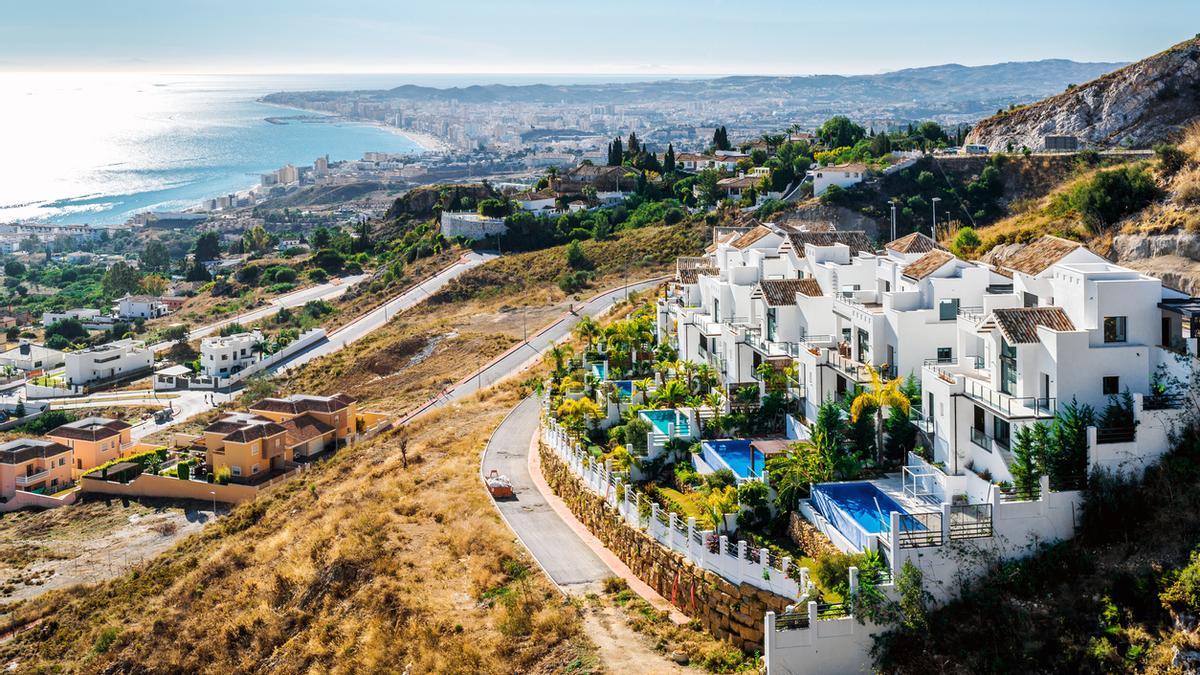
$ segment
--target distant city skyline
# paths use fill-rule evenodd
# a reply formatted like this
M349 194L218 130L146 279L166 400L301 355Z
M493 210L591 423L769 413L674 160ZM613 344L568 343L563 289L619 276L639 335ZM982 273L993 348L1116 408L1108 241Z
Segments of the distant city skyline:
M382 0L262 0L252 3L218 0L195 2L60 0L8 3L0 30L0 71L278 73L511 74L645 75L812 74L861 74L948 63L971 65L1059 58L1081 61L1135 61L1190 37L1200 22L1200 3L1177 0L1148 0L1135 6L1114 0L1044 2L1013 0L1000 6L935 0L907 5L871 0L855 3L852 13L839 4L761 0L750 5L729 0L569 3L534 0L504 3L476 0L436 3L401 3Z

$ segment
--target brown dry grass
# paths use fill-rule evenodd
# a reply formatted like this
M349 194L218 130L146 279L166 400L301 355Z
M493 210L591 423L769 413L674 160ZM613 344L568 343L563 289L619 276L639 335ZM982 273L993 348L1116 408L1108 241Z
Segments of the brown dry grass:
M337 672L408 670L414 672L557 672L586 651L577 612L523 562L523 552L500 521L478 479L478 453L494 426L522 393L509 387L430 416L409 426L409 467L403 469L393 436L348 449L266 497L235 509L230 515L154 561L114 581L89 589L55 592L18 606L6 617L10 626L41 617L51 618L0 647L0 657L22 671L38 669L242 672L311 670Z

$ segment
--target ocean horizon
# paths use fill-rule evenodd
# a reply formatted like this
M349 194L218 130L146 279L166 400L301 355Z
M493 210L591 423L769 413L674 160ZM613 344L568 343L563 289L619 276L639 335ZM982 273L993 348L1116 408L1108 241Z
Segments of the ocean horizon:
M275 91L316 88L355 88L383 82L372 77L322 76L252 76L65 74L0 74L0 124L6 129L5 160L0 166L0 222L24 221L104 225L121 224L137 212L180 210L220 195L246 190L258 183L258 175L288 164L307 165L327 154L331 161L358 159L367 151L422 153L421 145L397 132L373 125L332 119L326 123L299 122L271 123L266 118L308 114L258 102L257 98Z

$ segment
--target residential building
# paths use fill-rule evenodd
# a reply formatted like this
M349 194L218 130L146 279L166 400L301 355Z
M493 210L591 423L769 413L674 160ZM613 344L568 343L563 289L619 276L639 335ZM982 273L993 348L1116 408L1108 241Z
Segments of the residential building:
M78 308L59 311L43 312L42 325L46 327L61 321L71 319L79 321L87 330L109 330L116 320L111 316L102 314L101 310L88 308Z
M117 316L122 319L151 319L166 315L168 311L167 306L157 297L142 295L127 295L119 299L114 309Z
M85 472L109 461L119 458L132 447L131 426L125 422L103 417L87 417L60 426L47 433L48 438L69 448L73 451L72 475L77 478Z
M21 339L17 346L0 354L0 366L16 369L27 373L61 367L64 363L64 352L33 343L25 339Z
M72 481L71 449L59 443L37 439L23 438L0 444L0 502L8 502L18 491L51 494L70 485Z
M298 394L282 398L265 398L249 406L249 411L278 423L286 429L288 445L296 456L310 456L341 443L347 443L356 433L357 416L357 400L345 394L340 393L332 396L322 396Z
M865 164L856 163L833 166L824 166L809 170L808 175L813 178L815 197L824 194L833 185L844 188L862 182L866 176L867 168Z
M291 468L293 455L286 441L287 430L282 426L263 416L251 413L236 412L227 414L203 429L203 439L208 467L214 472L228 467L233 482L252 483L264 480L274 473Z
M151 374L154 363L154 354L143 342L130 339L123 339L64 354L66 380L68 385L98 385L132 379Z
M200 354L201 372L208 377L225 377L238 372L259 359L259 346L263 340L262 333L256 330L227 336L210 337L202 339Z

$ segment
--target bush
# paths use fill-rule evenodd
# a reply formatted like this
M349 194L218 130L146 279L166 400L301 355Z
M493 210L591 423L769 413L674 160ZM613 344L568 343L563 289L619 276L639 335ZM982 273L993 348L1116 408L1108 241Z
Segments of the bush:
M566 261L569 268L576 270L585 270L591 268L591 262L587 257L578 241L573 241L566 247Z
M220 466L215 469L213 476L216 483L222 485L228 484L232 475L230 468L227 466Z
M328 274L322 268L314 268L307 271L306 275L311 282L319 284L324 283L328 280Z
M591 271L578 270L577 271L564 273L560 278L558 284L560 289L564 292L569 294L574 293L587 288L594 276Z
M716 470L705 478L707 484L710 489L716 490L720 490L726 487L732 487L736 485L736 476L732 470L727 468L724 468Z
M1108 228L1130 214L1142 209L1158 196L1158 188L1144 166L1136 165L1098 172L1092 179L1078 184L1068 191L1057 196L1051 208L1060 215L1066 211L1075 211L1090 225L1096 228Z
M1154 146L1154 151L1160 162L1162 173L1166 176L1171 176L1177 173L1185 166L1189 159L1188 154L1177 146L1169 144L1159 144Z

